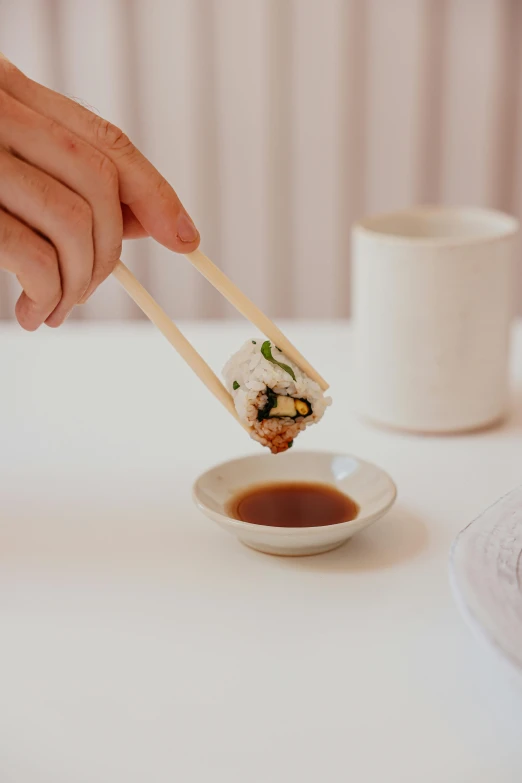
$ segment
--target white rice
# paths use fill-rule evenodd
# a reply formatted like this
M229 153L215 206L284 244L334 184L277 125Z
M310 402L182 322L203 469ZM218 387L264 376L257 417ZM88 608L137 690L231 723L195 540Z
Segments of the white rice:
M265 358L260 351L265 338L255 338L247 341L238 352L229 359L223 370L226 385L233 397L238 416L249 427L253 438L269 448L275 453L287 450L297 435L308 426L318 422L322 417L327 406L331 404L331 399L325 397L319 385L302 372L289 358L271 343L271 352L274 359L291 367L295 376L295 382L287 371ZM309 416L293 418L270 418L258 422L258 411L264 407L267 401L266 390L271 389L276 395L284 395L306 400L311 404L312 412ZM239 388L234 389L234 384L238 384Z

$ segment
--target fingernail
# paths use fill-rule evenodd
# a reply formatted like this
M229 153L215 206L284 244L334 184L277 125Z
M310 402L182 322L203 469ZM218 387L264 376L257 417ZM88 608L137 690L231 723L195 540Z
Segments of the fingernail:
M189 243L194 242L198 237L198 232L194 224L188 215L183 211L178 218L177 227L177 236L182 242Z

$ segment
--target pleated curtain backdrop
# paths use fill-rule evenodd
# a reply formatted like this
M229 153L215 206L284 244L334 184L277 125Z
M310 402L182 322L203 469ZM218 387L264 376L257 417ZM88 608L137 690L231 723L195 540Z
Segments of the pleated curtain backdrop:
M263 308L273 316L332 318L348 315L350 279L349 238L351 222L364 214L425 202L493 206L522 215L522 2L515 0L88 0L0 0L0 50L32 77L91 106L125 130L173 184L201 229L203 249ZM229 317L233 311L183 259L147 240L126 243L123 257L174 318ZM85 308L77 308L76 318L128 318L140 315L115 282L109 281ZM16 281L3 274L0 280L0 317L11 318L19 290Z

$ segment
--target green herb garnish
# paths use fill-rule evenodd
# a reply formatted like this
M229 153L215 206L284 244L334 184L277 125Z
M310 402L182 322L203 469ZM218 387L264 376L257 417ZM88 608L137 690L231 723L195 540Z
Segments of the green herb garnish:
M270 341L265 341L262 345L261 352L265 359L277 365L291 376L294 381L296 381L296 378L294 372L291 367L274 359L272 355Z
M256 345L257 344L255 340L252 340L252 344Z
M234 381L233 384L233 389L236 390L240 388L240 384L236 381Z
M294 442L292 439L289 443L288 441L288 447L287 447L288 449L292 448L292 447L294 443Z

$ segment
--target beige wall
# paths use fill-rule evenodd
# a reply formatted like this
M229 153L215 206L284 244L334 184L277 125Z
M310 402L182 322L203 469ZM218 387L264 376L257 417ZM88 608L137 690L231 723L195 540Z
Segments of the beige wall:
M276 316L340 317L349 311L349 227L359 215L420 202L465 203L498 207L522 214L522 0L113 0L0 0L0 49L35 78L83 100L126 129L176 187L201 228L203 249L263 307ZM229 315L230 310L182 259L153 244L142 242L125 248L125 257L174 318ZM110 282L84 310L81 317L130 317L137 312L116 285ZM10 316L17 291L17 282L0 278L0 317Z

